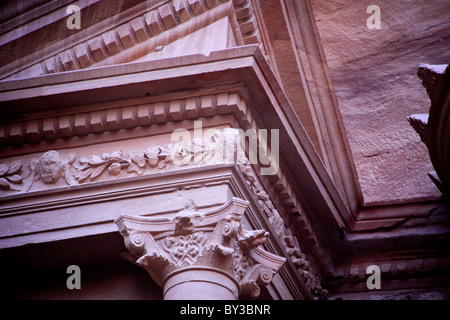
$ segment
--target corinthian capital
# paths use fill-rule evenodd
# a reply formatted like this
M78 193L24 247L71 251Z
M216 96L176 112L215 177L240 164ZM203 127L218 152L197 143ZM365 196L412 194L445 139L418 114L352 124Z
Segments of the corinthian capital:
M248 203L238 198L232 198L229 202L219 208L206 213L198 213L193 205L189 205L172 219L160 219L122 215L115 221L123 237L132 261L147 270L157 284L164 288L164 299L236 299L241 295L255 297L259 296L260 286L264 286L271 282L273 276L285 262L285 258L274 255L264 250L261 246L269 235L265 230L244 230L241 225L241 220Z

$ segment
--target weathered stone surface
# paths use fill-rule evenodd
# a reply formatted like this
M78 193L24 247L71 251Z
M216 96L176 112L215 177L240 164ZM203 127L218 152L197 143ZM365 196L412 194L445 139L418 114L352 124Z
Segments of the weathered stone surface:
M377 1L381 14L381 29L368 29L366 23L370 15L366 13L367 8L373 1L320 1L312 1L314 12L349 139L360 181L365 203L385 203L440 196L439 192L428 177L426 173L432 169L427 150L420 141L419 137L408 124L407 115L415 113L427 113L430 105L426 92L415 74L419 63L439 64L450 62L450 3L440 1L415 1L413 5L406 1Z
M313 1L323 40L319 39L310 0L184 0L164 1L121 0L113 9L107 0L82 1L82 30L66 31L64 3L32 0L44 4L9 21L0 10L0 56L7 57L0 64L0 84L1 113L0 136L0 259L11 279L27 276L40 264L47 273L58 265L67 268L67 256L83 269L83 298L99 298L232 299L246 296L276 299L316 299L337 298L435 299L448 298L450 258L447 253L450 241L448 208L426 199L439 195L426 175L431 166L424 145L406 121L408 115L428 112L430 85L423 88L415 75L418 63L447 63L434 57L447 58L448 25L443 4L433 3L432 11L422 22L421 15L427 15L424 2L378 2L382 11L382 30L366 29L368 0L361 3ZM224 147L217 130L206 138L195 133L200 121L201 128L221 130L237 140L237 130L279 129L280 136L271 134L271 151L277 150L277 173L267 176L257 164L253 165L236 146L225 143L225 157L217 159ZM83 256L91 256L92 265L105 267L117 259L124 244L130 253L124 255L147 270L156 282L148 277L135 286L127 270L110 274L110 283L91 282L84 272ZM380 266L383 291L371 291L366 282L368 266ZM245 215L218 210L233 196L246 201ZM34 296L54 298L75 297L45 284ZM190 135L185 146L171 138L176 129ZM356 176L344 129L348 131L360 178ZM126 243L114 241L119 235L112 219L124 214L118 221ZM260 165L268 162L268 144L260 148ZM34 20L30 14L40 13L43 17ZM359 182L363 188L364 200L360 197ZM340 108L334 94L335 81ZM272 278L286 257L282 269ZM253 42L260 46L242 46Z

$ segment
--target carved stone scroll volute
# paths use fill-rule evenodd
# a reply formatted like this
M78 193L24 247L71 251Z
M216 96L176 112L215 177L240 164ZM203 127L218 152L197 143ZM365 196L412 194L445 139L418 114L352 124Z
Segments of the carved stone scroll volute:
M269 235L265 230L242 230L241 220L248 203L238 198L233 199L218 209L202 214L198 213L193 206L188 206L177 214L174 219L156 219L123 215L115 221L124 239L126 247L130 253L129 259L133 262L147 270L157 284L164 288L164 299L236 299L241 295L256 298L260 292L260 286L264 286L270 283L274 274L280 269L286 259L270 253L260 247Z

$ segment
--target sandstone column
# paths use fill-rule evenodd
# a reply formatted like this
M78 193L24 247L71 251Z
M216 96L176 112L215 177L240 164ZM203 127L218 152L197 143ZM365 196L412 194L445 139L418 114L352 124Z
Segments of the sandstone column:
M241 295L255 297L259 295L260 287L270 283L273 276L285 262L285 258L269 253L260 247L269 235L265 230L242 230L241 221L248 202L233 197L229 202L217 209L206 213L198 213L192 206L188 206L177 214L173 219L138 217L122 215L115 221L130 253L129 257L131 261L144 268L163 289L165 300L179 300L183 299L198 300L216 299L221 300L236 300Z

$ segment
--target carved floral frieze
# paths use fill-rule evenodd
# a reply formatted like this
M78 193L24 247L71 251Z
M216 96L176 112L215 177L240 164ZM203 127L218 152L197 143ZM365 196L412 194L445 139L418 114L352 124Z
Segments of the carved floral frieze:
M101 155L93 155L89 158L84 157L78 158L75 154L63 155L53 149L45 153L37 160L31 160L25 169L22 161L20 160L10 163L0 164L0 188L6 191L27 192L36 181L40 181L45 184L49 185L57 183L64 179L65 184L72 186L94 181L103 175L110 178L115 178L121 174L136 175L142 175L146 170L151 168L160 169L168 169L173 166L173 144L163 146L152 146L143 151L131 152L125 155L122 151L118 150L111 153L104 153ZM179 165L181 166L189 164L186 162Z
M128 173L134 173L138 175L142 175L147 167L162 169L169 167L172 164L171 155L172 144L167 146L156 146L148 148L145 151L131 152L127 155L123 155L122 151L118 150L110 154L104 152L102 156L94 155L89 159L80 157L79 162L80 165L74 166L73 175L78 183L82 183L88 181L92 181L98 178L103 172L107 171L112 176L116 176L125 171Z
M62 181L67 185L73 186L98 180L102 175L104 179L113 179L119 177L142 175L151 169L160 170L169 170L174 167L181 167L189 165L198 165L224 163L226 155L217 147L223 140L214 136L208 141L194 139L190 142L185 144L179 143L155 146L151 146L144 150L133 151L126 154L120 150L87 157L79 157L75 154L64 155L54 150L47 151L38 159L32 159L26 166L21 160L15 161L10 164L0 164L0 189L7 191L27 192L36 181L40 181L48 186ZM223 130L223 136L229 134L230 130Z

